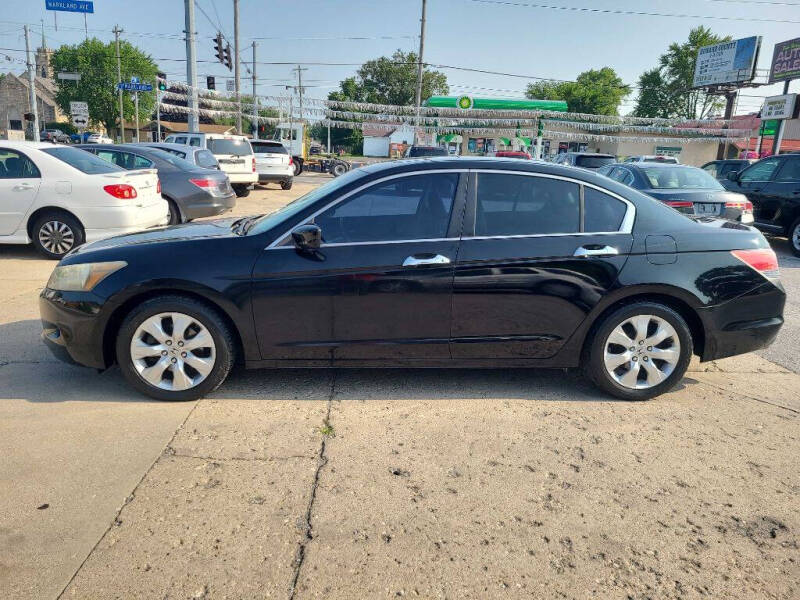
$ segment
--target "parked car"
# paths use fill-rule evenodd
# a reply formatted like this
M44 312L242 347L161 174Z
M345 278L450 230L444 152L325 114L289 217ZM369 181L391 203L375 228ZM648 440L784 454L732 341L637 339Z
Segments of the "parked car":
M256 140L250 139L250 143L256 156L256 168L258 175L258 182L264 184L270 182L280 183L282 190L288 190L292 188L294 173L295 171L292 158L288 150L280 141Z
M727 189L744 194L754 206L755 227L774 235L788 237L793 254L800 257L800 154L789 153L763 159L739 172L731 172L723 183Z
M437 146L410 146L406 151L405 158L416 158L442 156L448 156L448 152L445 148Z
M162 196L169 204L169 224L173 225L202 217L216 216L229 211L235 206L236 196L225 173L202 168L160 149L127 144L123 145L93 144L77 146L127 170L157 168Z
M701 168L720 181L727 180L728 173L741 171L752 163L752 160L742 159L726 159L724 160L716 160L705 163Z
M528 153L523 151L497 151L494 156L498 158L512 158L530 160L532 156Z
M673 156L663 155L641 155L639 156L630 156L623 161L626 163L637 163L641 162L652 163L680 164L677 158Z
M583 152L566 152L556 156L554 163L559 164L584 168L593 170L616 162L616 157L612 155L606 154Z
M45 129L40 132L39 137L41 141L46 141L54 143L63 143L67 144L71 142L70 136L61 130L57 129Z
M71 134L70 137L71 142L75 144L82 143L86 143L90 135L95 135L95 132L83 131L83 132Z
M168 143L184 144L210 150L215 156L222 170L228 174L232 186L237 196L244 197L248 195L252 185L258 181L258 175L256 169L256 160L251 146L246 137L231 134L193 133L184 133L180 134L171 134L164 140Z
M210 150L193 146L189 146L182 144L178 144L162 142L142 142L132 145L139 146L156 148L170 153L199 167L208 169L221 170L218 162L216 158Z
M145 169L134 172L128 172L78 148L54 145L50 143L0 141L0 244L33 244L44 257L58 259L82 243L113 235L137 231L167 222L168 205L161 197L160 185L155 169Z
M101 133L92 133L86 138L86 143L99 144L110 144L114 141L109 137Z
M269 215L189 224L105 240L73 252L58 264L39 299L44 341L59 358L102 370L117 362L126 380L140 392L162 400L186 400L210 393L224 381L236 361L248 367L372 367L385 366L536 367L581 367L602 390L626 400L645 400L672 389L683 376L694 353L704 362L768 346L779 332L786 295L779 281L777 258L762 235L752 228L718 219L692 220L639 192L593 172L534 161L434 158L423 161L388 161L350 171Z
M619 163L603 167L598 172L655 198L683 213L705 217L718 217L746 224L753 224L753 204L743 195L726 191L723 185L705 171L695 167L665 163Z

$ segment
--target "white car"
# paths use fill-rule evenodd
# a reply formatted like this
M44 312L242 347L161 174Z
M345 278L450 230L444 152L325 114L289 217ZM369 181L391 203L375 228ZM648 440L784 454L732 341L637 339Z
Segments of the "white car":
M156 169L125 170L83 150L49 143L0 141L0 244L32 244L47 258L58 259L80 244L118 234L134 232L167 222L169 206L162 196Z
M256 162L256 168L259 183L275 182L280 184L282 189L287 190L291 189L293 181L294 171L293 161L286 147L280 141L260 140L249 140L255 154Z
M85 143L89 143L106 144L114 143L112 139L105 135L100 133L91 133L86 139Z
M205 148L211 151L217 159L221 170L225 171L237 196L241 197L248 196L251 185L258 182L258 175L256 169L256 159L252 147L245 136L230 134L194 133L181 133L168 135L164 142Z

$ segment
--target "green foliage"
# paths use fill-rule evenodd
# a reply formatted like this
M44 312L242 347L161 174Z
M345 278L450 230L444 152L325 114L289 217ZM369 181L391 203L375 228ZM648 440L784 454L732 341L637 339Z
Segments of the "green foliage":
M91 123L102 123L109 132L118 126L118 107L116 50L114 41L107 44L93 37L77 45L63 45L53 53L51 63L54 72L65 71L80 72L81 81L58 80L56 99L62 111L69 114L69 102L74 101L87 101ZM155 83L157 68L151 57L128 42L120 41L120 49L122 81L129 81L132 76L138 76L142 82ZM139 96L139 108L140 122L148 120L155 107L155 93L141 92ZM130 92L123 92L123 113L127 123L131 123L135 117L134 95Z
M631 90L610 67L604 67L598 70L591 70L581 73L574 82L557 82L543 81L529 84L526 90L526 96L532 99L555 100L566 100L569 112L574 112L605 115L617 115L619 106L624 98Z
M702 90L692 90L695 66L700 47L730 41L730 36L718 36L706 27L700 26L690 31L687 41L682 43L674 42L670 45L666 53L660 56L658 67L645 72L640 77L639 84L642 88L634 113L636 116L685 118L689 119L704 118L721 109L724 104L717 96L710 96Z

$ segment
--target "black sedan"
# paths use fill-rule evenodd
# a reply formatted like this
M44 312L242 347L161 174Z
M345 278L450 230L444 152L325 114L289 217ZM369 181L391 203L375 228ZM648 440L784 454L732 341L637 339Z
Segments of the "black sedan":
M729 220L747 224L753 224L753 205L744 195L726 191L722 184L704 170L691 166L663 163L626 163L603 166L598 172L655 198L683 213L701 216L721 217Z
M236 361L248 367L581 367L600 388L623 399L644 400L670 390L683 377L693 353L707 361L768 346L781 328L785 294L779 281L776 256L757 229L718 219L693 220L636 191L589 171L537 162L502 159L435 158L381 163L348 172L269 215L181 225L107 239L79 247L58 264L40 298L43 339L58 357L102 370L117 362L131 386L157 399L186 400L209 394L224 381Z
M236 197L225 172L203 168L160 149L130 144L121 145L109 144L82 144L76 146L125 169L157 168L162 190L162 195L169 204L169 224L176 224L202 217L216 216L229 211L235 206Z

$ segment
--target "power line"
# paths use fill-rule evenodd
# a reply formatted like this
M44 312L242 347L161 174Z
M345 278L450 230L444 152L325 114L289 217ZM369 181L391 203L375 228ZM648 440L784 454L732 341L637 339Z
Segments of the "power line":
M579 12L597 14L607 14L629 16L641 16L700 19L709 19L733 21L760 22L798 24L800 20L775 19L752 17L718 16L675 13L665 13L644 11L583 7L559 6L544 4L521 2L514 2L506 0L466 0L470 2L486 4L562 11L571 12Z

